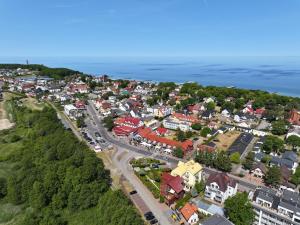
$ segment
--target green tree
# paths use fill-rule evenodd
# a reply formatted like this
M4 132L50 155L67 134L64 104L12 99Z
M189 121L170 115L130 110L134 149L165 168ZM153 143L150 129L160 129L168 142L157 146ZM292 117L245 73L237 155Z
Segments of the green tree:
M194 125L193 123L191 127L193 127L191 128L198 131L201 130L202 127L200 123L195 123Z
M223 151L218 151L216 155L214 161L214 167L222 171L226 172L230 172L232 168L232 165L229 157L227 153Z
M240 162L240 153L238 152L236 152L230 155L230 159L232 163L239 164Z
M9 202L13 203L14 204L20 204L22 200L21 198L22 198L21 188L20 188L16 178L15 176L12 176L8 178L7 191L7 195Z
M202 129L200 133L201 136L203 137L207 137L207 136L211 131L211 129L207 127L206 127L202 128Z
M41 183L37 181L35 182L34 182L30 195L30 204L33 208L38 209L39 209L43 208L46 204L45 192L43 187Z
M177 140L182 142L186 140L185 133L183 131L179 130L178 129L176 133L177 139Z
M287 133L288 129L288 125L286 121L280 120L278 121L274 121L272 124L272 131L271 129L272 134L277 135L283 135Z
M290 136L286 139L286 143L290 145L295 149L298 147L300 147L300 137L299 137L295 135L292 135Z
M76 124L78 128L82 128L85 127L84 117L81 117L76 120Z
M296 169L295 173L293 174L291 178L291 182L296 185L299 185L300 183L300 167L299 165Z
M0 178L0 199L6 196L7 192L7 182L5 178L1 177Z
M210 101L212 102L207 103L206 105L206 109L209 110L214 110L216 106L214 102Z
M255 214L253 210L252 206L248 198L248 196L246 192L242 192L244 193L238 193L234 196L229 198L225 201L224 206L225 212L231 222L232 222L236 225L250 225L254 222Z
M183 158L184 154L183 150L181 149L183 148L178 147L174 150L173 154L174 156L179 158Z
M275 186L276 188L279 184L281 180L281 172L279 167L275 166L271 167L269 167L265 177L264 178L264 182L268 185Z
M114 121L112 116L108 116L103 119L103 123L104 123L106 128L110 131L112 131L112 129L113 129L115 125L114 126Z
M278 153L282 151L284 147L284 141L279 138L275 136L267 136L263 144L262 149L263 149L265 153L270 154L268 153L274 152Z
M249 152L244 161L243 162L243 168L247 170L251 170L253 166L254 160L254 154L253 152Z
M196 182L195 187L197 191L199 194L204 192L205 190L205 183L202 179L200 182Z

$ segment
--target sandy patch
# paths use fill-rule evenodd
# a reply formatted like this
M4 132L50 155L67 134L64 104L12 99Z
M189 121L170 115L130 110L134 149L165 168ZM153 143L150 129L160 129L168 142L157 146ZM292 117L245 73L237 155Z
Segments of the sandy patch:
M7 119L0 119L0 130L3 130L12 128L14 125L14 123L12 123Z
M232 144L240 134L240 132L238 131L231 131L224 134L219 134L216 139L220 140L217 142L215 142L217 146L218 149L227 150Z

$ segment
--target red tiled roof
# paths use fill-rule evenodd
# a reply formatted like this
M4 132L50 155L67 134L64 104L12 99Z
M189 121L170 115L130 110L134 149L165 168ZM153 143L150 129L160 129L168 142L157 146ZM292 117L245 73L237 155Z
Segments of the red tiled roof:
M126 126L117 126L113 128L113 131L116 135L121 136L119 135L124 135L128 136L130 134L134 132L136 132L137 128L134 128Z
M165 134L167 131L167 129L163 127L159 127L159 129L158 127L156 131L160 134Z
M149 128L142 128L138 130L138 134L142 137L147 139L148 140L152 141L156 141L156 142L172 146L173 147L180 147L185 151L189 149L187 148L193 147L193 143L191 140L187 140L183 142L181 142L173 140L163 137L161 137L157 135Z
M195 205L190 203L186 203L180 211L184 218L188 221L193 214L197 212L198 209L196 205L195 207Z
M198 120L195 116L182 114L183 113L175 113L171 116L175 117L180 120L192 122L197 122Z
M261 108L255 110L255 114L257 114L262 115L265 111L265 109Z
M137 126L139 125L140 121L140 119L132 117L125 117L125 123L131 124Z
M161 177L162 181L162 187L168 186L174 190L177 194L183 191L183 187L182 182L183 184L183 179L179 176L173 176L170 174L166 172L164 172ZM161 191L165 191L167 190L163 190Z

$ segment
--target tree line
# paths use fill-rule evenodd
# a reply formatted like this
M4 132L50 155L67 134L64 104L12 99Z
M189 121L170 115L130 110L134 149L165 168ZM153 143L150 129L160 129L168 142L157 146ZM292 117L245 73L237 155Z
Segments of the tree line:
M7 162L14 166L10 176L0 178L0 198L15 205L22 205L24 209L24 217L20 224L68 224L71 217L70 214L79 216L77 224L85 224L84 221L90 219L85 217L90 209L97 214L96 219L87 224L129 224L138 225L143 224L143 222L130 202L120 191L110 191L111 180L109 171L105 169L103 163L83 142L79 142L73 134L69 131L64 129L57 117L55 112L51 107L46 107L41 111L33 111L20 105L17 101L11 101L12 113L18 129L24 131L20 137L10 140L15 142L22 141L22 148L15 151L7 158Z

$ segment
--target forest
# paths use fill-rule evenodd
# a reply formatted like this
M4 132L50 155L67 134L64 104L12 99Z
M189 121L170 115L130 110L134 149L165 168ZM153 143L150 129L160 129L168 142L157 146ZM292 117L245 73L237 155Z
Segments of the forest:
M83 142L79 142L72 132L65 129L58 119L55 111L46 105L41 111L34 111L22 105L19 100L14 99L9 102L9 111L17 125L11 130L0 131L0 223L21 224L27 225L38 224L56 225L71 224L82 225L86 224L97 225L142 225L143 221L130 201L120 190L115 191L111 190L111 180L109 171L105 169L102 161Z
M19 68L24 69L28 69L32 71L37 71L39 76L47 76L56 79L62 79L66 77L71 76L75 74L83 74L80 72L65 68L50 68L43 65L37 64L27 64L29 65L23 64L0 64L0 69L17 69Z

